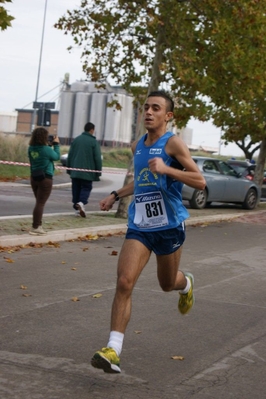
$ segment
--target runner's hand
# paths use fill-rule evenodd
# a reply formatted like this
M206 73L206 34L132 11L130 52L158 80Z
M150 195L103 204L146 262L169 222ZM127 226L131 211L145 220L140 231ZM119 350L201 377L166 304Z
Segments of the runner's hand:
M153 158L148 161L149 167L151 172L154 173L164 174L166 171L166 169L167 167L162 159L163 158L154 157L156 158Z
M112 209L114 202L115 204L115 199L113 195L109 195L109 196L100 201L100 209L104 211L110 211L108 210Z

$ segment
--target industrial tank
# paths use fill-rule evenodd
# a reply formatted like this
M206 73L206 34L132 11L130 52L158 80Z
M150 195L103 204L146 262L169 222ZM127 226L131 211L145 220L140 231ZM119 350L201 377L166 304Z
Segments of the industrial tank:
M124 144L128 144L131 142L132 138L133 113L133 98L122 94L121 103L122 107L121 114L120 127L118 141Z
M73 120L74 110L75 98L76 94L69 91L65 91L61 93L61 98L59 114L58 121L58 137L65 139L62 143L63 144L68 144L72 135Z
M187 145L191 145L192 144L193 130L193 129L186 127L183 130L182 135L183 136L181 136L184 141Z
M86 92L88 91L89 83L85 81L77 81L71 84L71 91L74 92Z
M98 141L102 142L102 141L104 137L104 132L105 120L106 112L107 94L105 93L97 93L95 92L91 94L90 119L90 123L91 121L95 126L95 136Z
M88 122L90 122L89 113L89 109L90 105L91 95L90 93L78 92L76 95L76 99L75 103L74 114L73 131L72 136L73 139L80 135L84 130L84 125Z
M8 132L8 133L12 132L16 132L17 120L18 116L18 112L17 111L15 112L0 112L0 132Z
M112 106L107 106L106 111L105 125L104 136L104 141L107 145L116 146L117 144L118 139L120 130L121 116L121 110L117 110L115 106L116 105ZM122 102L122 98L121 94L117 94L111 93L107 95L107 103L111 102L115 99L116 100L121 104Z

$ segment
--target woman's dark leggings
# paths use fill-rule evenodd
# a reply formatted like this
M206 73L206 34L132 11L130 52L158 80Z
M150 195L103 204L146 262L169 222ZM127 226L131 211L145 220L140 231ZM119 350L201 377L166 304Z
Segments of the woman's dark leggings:
M52 190L53 180L50 178L46 178L41 181L34 181L31 177L31 185L34 195L36 199L36 203L34 208L33 211L33 222L32 226L33 228L37 228L42 225L42 218L45 204L48 199L50 195Z

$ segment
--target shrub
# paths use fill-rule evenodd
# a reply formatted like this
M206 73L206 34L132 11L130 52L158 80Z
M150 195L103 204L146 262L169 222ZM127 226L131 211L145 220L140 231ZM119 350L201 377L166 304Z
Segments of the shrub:
M30 139L23 136L19 136L0 134L0 159L2 160L16 162L24 162L28 163L29 162L27 154L29 140Z

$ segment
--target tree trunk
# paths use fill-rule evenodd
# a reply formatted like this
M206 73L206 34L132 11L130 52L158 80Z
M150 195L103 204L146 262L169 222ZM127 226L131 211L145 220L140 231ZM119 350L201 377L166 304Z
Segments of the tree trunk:
M128 215L128 207L131 201L131 196L127 196L129 197L125 197L120 200L119 203L117 211L115 215L116 218L124 218L126 219ZM129 163L128 169L127 170L127 174L124 180L124 182L123 187L131 182L132 182L133 178L133 157L132 157Z
M149 94L150 92L158 90L160 84L162 80L160 69L162 63L163 57L163 48L164 38L163 40L164 34L164 27L161 25L159 25L157 38L156 39L155 55L153 63L151 79L149 84L148 93Z
M157 90L161 82L160 66L162 62L163 54L163 46L162 48L163 40L163 26L159 25L157 38L156 42L155 55L153 63L151 80L150 81L147 96L151 92ZM131 201L131 196L123 198L119 201L118 209L114 217L121 218L127 218L128 212L128 207ZM133 156L129 163L127 174L124 181L124 186L129 183L132 182L134 173L133 168ZM137 131L137 140L145 133L145 128L143 122L143 114L140 120L139 125Z
M259 155L258 156L257 163L255 171L254 180L259 186L262 186L263 180L264 170L265 166L266 154L266 136L262 141L260 147Z

